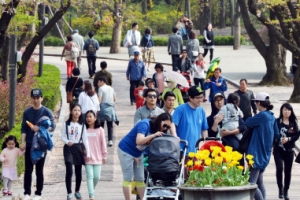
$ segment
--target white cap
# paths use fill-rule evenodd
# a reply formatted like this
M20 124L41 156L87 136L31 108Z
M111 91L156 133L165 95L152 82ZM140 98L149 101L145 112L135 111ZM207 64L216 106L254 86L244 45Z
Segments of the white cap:
M269 94L265 92L259 92L256 96L256 98L252 100L260 101L264 101L269 100Z

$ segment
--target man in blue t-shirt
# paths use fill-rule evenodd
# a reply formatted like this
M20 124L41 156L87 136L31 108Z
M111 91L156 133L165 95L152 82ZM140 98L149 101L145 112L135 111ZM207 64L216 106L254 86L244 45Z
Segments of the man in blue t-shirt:
M31 186L32 178L33 164L31 158L31 154L32 140L35 133L39 131L39 127L36 125L38 121L41 117L45 116L49 117L51 122L51 126L49 127L49 131L53 131L55 127L54 123L54 119L51 111L46 107L42 105L43 97L42 91L37 88L31 91L31 98L32 106L24 111L21 131L22 137L21 149L24 150L26 149L25 156L25 162L24 185L24 196L23 200L27 200L31 199ZM45 161L46 153L45 153L44 157L39 160L35 165L36 173L36 189L35 193L34 200L40 200L44 182L43 170ZM34 125L32 127L27 124L27 121Z
M202 89L198 86L193 86L188 89L189 100L188 102L177 107L174 112L173 116L173 122L176 126L177 135L180 139L188 141L188 148L187 152L196 152L195 145L197 141L201 136L204 138L208 137L208 131L207 133L208 126L206 116L204 109L200 107L204 97Z

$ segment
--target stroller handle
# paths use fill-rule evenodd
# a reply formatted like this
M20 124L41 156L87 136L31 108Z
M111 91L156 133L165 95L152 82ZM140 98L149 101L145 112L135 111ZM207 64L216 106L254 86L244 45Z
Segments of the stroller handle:
M200 138L196 143L195 148L197 148L198 147L200 142L208 140L212 141L210 140L216 141L220 141L221 139L222 138L211 137L208 137L204 138Z
M184 148L187 148L188 146L188 141L186 140L180 140L180 143L184 143Z

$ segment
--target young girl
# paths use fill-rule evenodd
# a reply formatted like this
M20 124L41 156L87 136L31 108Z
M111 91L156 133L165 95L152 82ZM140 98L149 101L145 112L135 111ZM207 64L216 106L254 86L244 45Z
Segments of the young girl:
M92 110L90 110L86 112L86 118L87 136L90 148L90 154L91 154L90 158L86 163L86 173L88 190L89 194L89 198L90 200L94 200L95 199L94 194L94 188L95 190L97 184L100 179L101 171L101 164L105 164L106 163L107 155L107 150L105 138L104 129L100 126L100 122L98 120L96 116L96 113Z
M71 189L73 169L72 168L73 164L75 167L76 184L75 191L75 198L79 200L83 200L79 191L82 179L82 167L85 163L84 159L83 150L81 144L83 143L86 150L86 161L88 162L90 155L89 145L86 130L86 128L84 124L84 120L82 118L81 108L79 104L71 104L70 109L70 114L69 118L64 125L61 138L65 144L63 150L64 159L66 168L66 173L65 182L68 194L67 196L67 200L72 200L72 189Z
M199 53L198 58L195 62L195 66L194 83L196 86L200 86L202 90L203 92L204 90L204 97L203 101L205 102L207 101L204 88L205 77L204 72L205 66L205 62L203 56L203 54Z
M136 101L136 109L137 109L143 106L144 104L144 99L143 95L144 91L144 82L142 81L140 81L137 88L134 90L134 94Z
M20 156L24 155L25 151L21 151L19 148L19 145L15 136L9 135L11 136L6 137L6 138L2 146L2 152L0 156L0 160L2 163L2 171L3 185L3 189L2 191L3 195L12 195L12 184L15 179L16 181L18 177L17 175L17 171L16 167L17 157Z

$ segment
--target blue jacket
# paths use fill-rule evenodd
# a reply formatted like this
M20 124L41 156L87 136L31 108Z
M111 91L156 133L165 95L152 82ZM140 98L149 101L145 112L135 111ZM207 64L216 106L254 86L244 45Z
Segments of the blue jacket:
M140 60L136 63L134 59L133 59L129 61L126 73L126 77L128 77L133 81L141 81L143 77L146 77L146 71L145 67L144 62Z
M219 92L224 94L225 91L227 91L227 84L225 80L221 75L218 80L217 82L216 79L214 76L210 78L211 82L205 82L204 86L204 90L210 89L209 101L211 102L213 98L213 97L216 93L220 93ZM218 87L216 84L217 83L221 83L221 86Z
M90 42L90 40L93 40L96 50L99 50L99 45L98 41L93 38L91 38L87 40L86 40L84 44L84 50L88 51L87 50ZM96 52L93 54L89 54L87 51L87 56L96 56Z
M253 127L252 137L249 145L248 152L246 153L253 155L254 157L254 163L253 168L258 169L264 170L267 166L269 164L269 160L270 160L273 143L273 141L279 137L279 132L276 119L271 111L262 111L252 117L249 117L245 122L246 126L249 127Z
M112 121L116 123L118 125L119 125L119 121L115 111L114 104L115 103L100 103L100 110L101 110L98 114L98 118L100 122L108 121Z
M143 35L141 42L141 47L145 47L150 48L154 46L154 42L152 36L150 35L145 35L147 34ZM150 36L150 40L149 38ZM148 41L149 39L149 43Z

